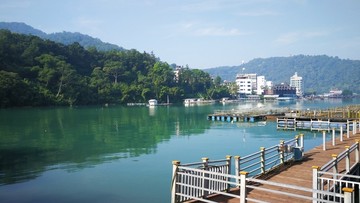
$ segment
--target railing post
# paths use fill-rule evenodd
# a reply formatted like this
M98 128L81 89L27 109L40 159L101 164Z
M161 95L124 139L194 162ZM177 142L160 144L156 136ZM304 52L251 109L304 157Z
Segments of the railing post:
M209 174L204 172L203 173L203 187L204 189L208 189L209 187ZM206 171L208 170L208 162L209 158L205 157L203 159L202 157L203 166L203 170ZM207 196L209 192L207 190L203 190L202 192L202 196L205 197Z
M359 163L360 161L359 157L360 155L359 153L360 149L359 141L357 138L355 141L357 145L355 149L355 159L356 163Z
M232 156L228 155L226 156L226 160L227 174L230 175L231 175L231 160ZM231 186L229 183L227 184L226 185L226 191L230 191L229 190ZM227 182L230 182L230 178L228 176L226 179Z
M338 165L337 154L332 154L333 162L334 163L333 167L333 171L334 175L333 174L333 179L337 179L337 175L336 175L338 172Z
M178 166L180 165L180 161L175 160L173 161L172 162L173 166L172 175L171 192L171 203L174 203L179 202L177 197L176 194L176 184L178 180L177 181L178 176L177 178Z
M279 153L280 163L283 164L284 164L285 160L284 162L284 143L285 141L284 140L280 140Z
M261 174L264 174L265 172L265 147L260 147L261 154L260 156L260 160Z
M299 135L296 135L295 138L296 147L299 147L300 143L299 142Z
M236 176L239 176L240 172L240 156L234 156L235 166L235 172ZM238 178L239 182L237 183L239 183L238 188L240 187L240 181Z
M349 149L350 147L349 146L345 146L346 152L346 160L345 161L346 165L345 163L346 167L346 172L349 173L350 171L350 154Z
M322 131L323 135L323 151L326 151L326 131Z
M332 128L332 146L335 146L336 145L335 140L335 128Z
M304 146L304 134L300 134L299 137L300 135L300 147L303 148Z
M242 171L240 173L240 203L244 203L248 202L246 200L247 193L246 192L246 181L247 183L246 179L248 174L248 172Z
M340 141L343 142L343 126L341 123L340 128Z
M313 181L312 185L313 193L312 195L313 199L313 203L317 203L318 194L317 194L319 183L318 176L318 172L320 168L319 166L312 166L313 176Z
M350 136L350 122L351 121L347 120L347 138L351 137Z
M353 131L352 129L353 135L355 135L357 130L356 127L356 120L354 120L353 123Z
M344 203L353 203L354 201L354 189L352 188L343 188L342 190L344 193Z

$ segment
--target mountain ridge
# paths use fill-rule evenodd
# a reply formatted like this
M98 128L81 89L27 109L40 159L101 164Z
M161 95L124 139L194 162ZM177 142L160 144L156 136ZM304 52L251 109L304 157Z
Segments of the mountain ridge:
M117 45L101 41L99 38L94 38L89 35L83 34L79 32L69 32L65 31L61 32L57 32L48 34L25 23L21 22L0 22L0 29L6 29L12 32L22 34L38 36L38 37L67 45L77 42L85 48L89 48L94 47L100 51L118 50L121 51L126 49Z
M256 73L259 75L265 75L266 80L273 81L274 84L285 83L290 83L290 78L296 71L303 79L305 92L313 92L324 93L332 89L350 90L356 92L360 92L358 76L360 73L360 60L340 59L341 58L324 55L316 55L312 56L308 55L294 55L296 56L281 57L257 58L238 66L226 66L204 69L202 69L214 77L219 76L224 80L231 81L235 81L236 74L245 73Z

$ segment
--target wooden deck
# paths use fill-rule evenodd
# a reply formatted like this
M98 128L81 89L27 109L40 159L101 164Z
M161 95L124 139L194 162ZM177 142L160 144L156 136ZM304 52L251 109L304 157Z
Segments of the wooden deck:
M261 179L270 181L280 183L295 185L308 188L312 188L312 166L318 166L320 167L332 160L332 154L339 154L345 150L345 146L350 146L356 142L355 140L360 138L360 134L352 135L352 132L349 138L344 138L343 142L340 142L339 137L336 141L336 146L332 146L332 141L327 142L326 147L327 151L323 151L323 146L318 146L311 150L305 153L302 161L288 163L273 171L269 173L262 176ZM279 203L284 202L312 202L310 201L305 201L302 199L283 197L285 196L276 195L254 189L249 191L247 197L267 202L275 202ZM221 203L238 203L240 199L233 198L229 198L219 195L217 195L209 199ZM345 170L345 163L340 162L338 166L339 173ZM286 189L286 192L290 192L294 194L302 194L295 190ZM230 192L238 194L240 190L234 189ZM301 193L304 195L311 196L311 193ZM260 185L257 187L265 187L269 188L269 186L264 186ZM280 191L285 189L277 189L273 187L272 188ZM355 159L353 155L350 159Z

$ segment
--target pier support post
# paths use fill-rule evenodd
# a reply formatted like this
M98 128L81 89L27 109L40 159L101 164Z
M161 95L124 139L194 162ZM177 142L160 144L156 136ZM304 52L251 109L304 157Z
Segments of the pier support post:
M333 174L333 179L337 180L335 179L337 179L337 175L336 175L338 172L338 165L337 154L332 154L333 162L334 163L333 170L334 176Z
M227 155L226 157L226 161L227 173L229 176L231 173L231 160L232 156L231 155ZM226 185L226 191L230 191L229 190L231 186L229 183L227 184ZM229 181L230 183L230 179L229 177L226 178L228 183Z
M354 199L354 189L352 188L343 188L342 190L344 193L344 203L351 203L355 202Z
M350 171L350 154L349 149L350 147L349 146L345 146L346 152L346 157L345 164L346 168L345 166L346 170L346 172L349 173Z
M326 131L322 131L323 135L323 151L326 151Z
M335 146L336 145L335 138L335 128L332 128L332 146Z
M347 138L351 137L350 136L350 122L351 121L347 120Z
M240 173L240 183L241 181L240 188L240 203L246 203L246 194L247 196L246 189L246 180L248 173L248 172L243 171L241 172Z
M313 203L317 203L318 202L317 200L318 196L317 191L319 188L318 189L319 184L318 177L318 172L320 168L319 166L312 166L313 176L313 181L312 185L313 193L312 195L313 199Z
M343 126L341 123L340 128L340 141L343 142Z
M204 189L208 189L209 187L209 174L207 173L203 173L204 178L203 179L203 187ZM203 170L207 171L208 169L208 162L209 158L205 157L203 159L202 157L203 166ZM203 190L202 192L202 196L205 197L210 193L206 190Z
M240 158L242 157L238 156L234 156L235 166L235 172L236 176L239 176L240 172ZM239 180L238 178L239 182L238 181L239 185L236 187L240 188L240 178Z
M260 156L260 160L261 174L264 174L265 172L265 147L260 147L261 154Z
M173 161L172 162L173 166L172 175L171 192L171 203L174 203L179 202L178 199L178 197L176 195L176 186L178 175L177 176L178 168L179 164L180 166L180 161L175 160Z

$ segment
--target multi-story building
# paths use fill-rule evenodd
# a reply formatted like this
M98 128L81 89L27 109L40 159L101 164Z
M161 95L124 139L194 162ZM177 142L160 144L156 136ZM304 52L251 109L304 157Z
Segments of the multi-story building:
M238 87L239 87L238 92L241 95L247 95L252 94L253 89L252 86L253 80L250 76L250 74L238 74L236 77L236 81L235 81ZM256 84L256 79L255 82Z
M279 97L292 97L290 98L296 97L296 88L289 85L285 83L281 83L281 84L274 85L272 89L272 93L276 95L279 95Z
M266 83L265 76L257 76L257 85L256 94L258 95L262 95L266 86Z
M290 79L290 85L291 87L295 87L296 89L296 95L301 97L303 94L303 88L302 77L298 76L296 71L295 73Z
M251 74L238 74L236 77L236 83L239 88L238 93L241 95L249 95L255 93L258 95L264 94L263 93L265 88L266 89L267 89L269 84L272 84L271 81L266 81L265 76L257 76L257 74L253 73Z

